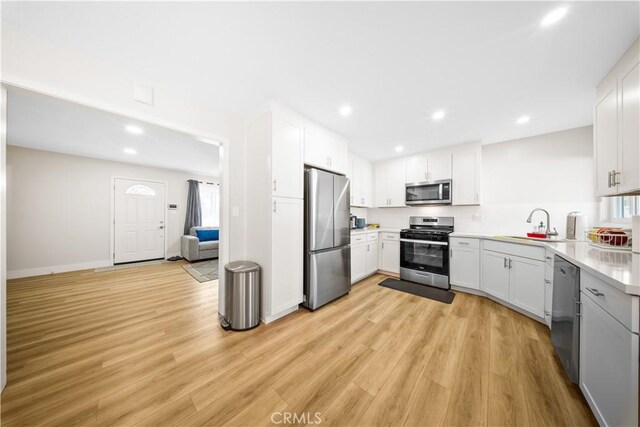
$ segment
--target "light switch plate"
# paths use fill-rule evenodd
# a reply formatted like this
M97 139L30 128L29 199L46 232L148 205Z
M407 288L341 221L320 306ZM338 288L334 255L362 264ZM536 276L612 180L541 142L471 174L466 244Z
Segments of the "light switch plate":
M231 213L233 217L238 217L239 215L239 207L235 206L232 207L232 211Z

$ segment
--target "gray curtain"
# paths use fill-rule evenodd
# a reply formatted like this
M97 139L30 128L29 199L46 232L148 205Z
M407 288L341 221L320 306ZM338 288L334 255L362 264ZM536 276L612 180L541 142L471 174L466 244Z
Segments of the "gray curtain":
M201 213L201 204L199 192L199 183L195 180L188 180L189 186L186 215L184 230L184 234L188 235L191 227L200 226L202 222Z

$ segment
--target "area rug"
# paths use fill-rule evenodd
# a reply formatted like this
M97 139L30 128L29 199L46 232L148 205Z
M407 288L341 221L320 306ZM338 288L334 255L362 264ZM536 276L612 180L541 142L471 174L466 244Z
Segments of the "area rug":
M183 266L183 269L193 277L200 282L205 282L218 279L218 259L192 263Z
M442 289L435 288L406 281L388 278L378 284L381 286L386 287L437 301L442 303L451 304L455 296L455 293Z

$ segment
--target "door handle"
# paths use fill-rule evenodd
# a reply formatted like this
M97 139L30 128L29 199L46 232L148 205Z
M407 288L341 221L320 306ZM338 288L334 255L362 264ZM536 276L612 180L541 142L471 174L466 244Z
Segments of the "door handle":
M276 203L278 202L274 201L273 204L273 212L275 213L277 211L277 207Z
M159 229L164 229L164 226L160 226L160 227L157 228Z
M612 181L611 176L612 178L612 173L610 170L608 173L608 188L611 188L612 184Z
M273 180L273 191L277 191L277 180L275 177Z
M383 250L384 248L384 242L382 242L381 247Z
M507 258L503 258L504 263L503 264L503 268L507 268Z
M452 248L451 250L450 248L450 258L453 258Z
M585 288L592 293L594 295L598 297L605 296L605 294L600 292L599 291L599 290L595 288L591 288L587 287Z
M512 259L509 259L509 269L512 269Z

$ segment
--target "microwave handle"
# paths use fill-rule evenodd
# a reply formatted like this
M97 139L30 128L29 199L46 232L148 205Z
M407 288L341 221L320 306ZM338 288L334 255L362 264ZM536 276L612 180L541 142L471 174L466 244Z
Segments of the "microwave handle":
M442 183L440 183L439 186L439 200L442 200L443 196L443 188L444 184Z

